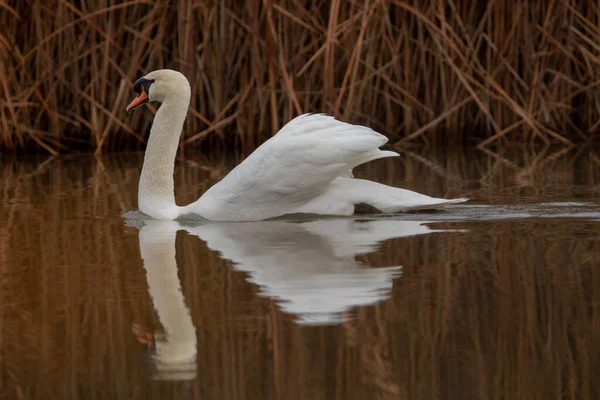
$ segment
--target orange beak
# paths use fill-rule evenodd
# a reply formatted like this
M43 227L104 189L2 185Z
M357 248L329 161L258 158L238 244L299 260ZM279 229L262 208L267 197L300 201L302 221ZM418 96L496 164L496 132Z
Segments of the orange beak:
M132 110L134 108L148 101L148 96L143 86L141 86L141 93L137 96L134 99L127 107L126 110L128 112Z

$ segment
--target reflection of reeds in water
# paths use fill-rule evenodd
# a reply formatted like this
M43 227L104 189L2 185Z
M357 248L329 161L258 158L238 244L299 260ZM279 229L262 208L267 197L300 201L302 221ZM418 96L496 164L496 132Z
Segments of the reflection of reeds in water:
M592 289L600 278L592 266L600 254L596 223L511 222L499 224L470 224L462 227L470 229L467 245L459 235L454 245L448 243L448 258L437 263L419 262L412 263L414 270L406 272L405 279L398 282L396 295L381 307L391 313L386 315L388 335L392 335L391 347L398 346L396 350L389 350L395 365L402 366L401 374L411 377L404 389L410 398L442 397L447 398L488 398L501 393L503 398L549 398L561 393L570 393L575 398L594 398L598 388L588 374L598 368L598 354L594 350L600 341L599 318L594 305L598 297ZM394 354L411 354L410 361L403 363L393 358ZM405 250L401 244L397 249L401 252Z
M600 277L595 265L600 257L597 223L561 220L451 223L442 226L469 229L469 234L438 234L387 241L382 251L360 257L368 266L404 265L404 278L396 281L390 300L352 312L353 319L333 328L295 327L290 316L280 314L272 301L256 296L257 289L205 247L200 240L184 233L178 234L177 257L182 286L198 335L198 370L196 380L190 383L153 382L131 329L132 321L158 327L141 264L136 230L124 227L119 213L136 208L135 192L141 159L138 154L104 159L76 158L54 159L39 167L2 161L0 248L0 395L9 398L198 398L385 399L408 398L501 398L542 399L559 397L593 399L600 393L594 374L600 367L600 321L598 310ZM384 161L365 167L360 174L441 194L474 191L481 199L520 192L516 175L533 160L502 162L493 155L473 154L468 162L450 154L426 156L436 165L423 165L416 155L406 155L402 165ZM585 192L592 198L600 179L600 166L589 153L578 158L541 159L530 175L531 197L538 201L557 190L574 195ZM213 181L209 174L227 170L227 164L210 164L205 170L190 162L176 169L178 199L188 201Z
M292 1L214 2L179 0L170 2L69 0L44 2L24 1L0 3L0 92L4 98L0 108L0 144L7 150L43 148L52 153L82 148L100 151L139 147L150 120L144 112L125 118L124 109L130 99L132 81L150 70L169 67L180 70L190 78L194 94L182 144L192 147L208 140L208 148L220 148L222 142L250 150L300 112L327 112L355 123L365 123L389 136L393 142L419 140L462 142L469 137L485 138L488 142L583 142L597 132L600 124L598 85L599 56L598 5L581 2L496 0L491 2L453 1ZM431 131L450 132L449 136L433 135Z

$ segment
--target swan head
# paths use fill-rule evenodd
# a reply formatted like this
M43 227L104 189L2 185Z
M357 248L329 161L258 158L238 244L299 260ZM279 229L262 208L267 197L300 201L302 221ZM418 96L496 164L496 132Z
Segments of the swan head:
M178 71L167 69L153 71L138 79L133 86L134 91L138 94L132 102L127 107L126 111L130 111L135 108L147 102L159 102L163 103L169 101L173 102L184 101L189 101L191 91L189 83L186 77Z

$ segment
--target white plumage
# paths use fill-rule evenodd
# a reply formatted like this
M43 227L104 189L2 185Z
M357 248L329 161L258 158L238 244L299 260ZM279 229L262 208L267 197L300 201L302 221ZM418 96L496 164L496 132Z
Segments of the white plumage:
M146 153L139 191L140 210L156 219L174 219L181 215L193 213L210 220L228 221L260 220L289 214L304 213L327 215L352 215L356 204L367 204L385 213L393 213L422 208L435 208L467 200L434 198L414 192L369 181L352 178L351 170L360 164L380 158L398 156L394 151L383 151L378 148L387 143L387 138L367 127L344 123L324 114L307 114L296 117L243 161L220 182L209 189L199 200L185 207L176 207L173 194L173 165L181 130L189 103L189 85L185 77L176 71L160 70L148 74L145 79L154 81L150 87L148 98L163 103L156 115Z

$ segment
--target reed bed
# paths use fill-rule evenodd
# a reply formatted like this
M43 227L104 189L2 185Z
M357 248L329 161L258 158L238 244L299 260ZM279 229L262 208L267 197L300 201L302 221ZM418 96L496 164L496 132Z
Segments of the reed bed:
M254 0L249 2L190 0L156 1L140 0L57 0L0 2L0 152L36 152L108 151L143 148L151 117L140 110L129 116L124 110L132 95L132 82L151 70L168 67L182 71L192 83L193 97L180 146L208 150L253 149L294 116L306 112L326 112L349 122L366 124L387 135L396 146L419 143L490 146L515 142L558 143L568 146L589 142L600 129L600 24L598 3L572 0L528 1L495 0L486 2L455 0L423 1L381 0L342 1Z
M600 391L594 372L600 368L599 272L596 266L600 253L596 222L546 220L436 224L440 228L469 229L469 234L433 234L387 241L382 251L359 257L368 266L404 265L404 277L395 281L390 300L351 312L351 319L339 326L316 328L294 326L291 316L279 312L274 300L256 296L259 289L196 238L181 232L176 239L178 272L198 337L198 367L196 379L189 382L152 381L148 364L131 331L132 322L159 329L139 254L137 229L124 227L120 212L135 209L135 188L141 163L141 154L98 157L70 156L24 161L1 159L0 267L0 397L40 399L87 398L218 398L361 399L436 398L459 399L504 398L535 399L559 398L596 399ZM536 153L529 149L510 149L500 154L479 152L460 158L454 153L413 153L392 164L384 160L362 168L356 174L439 194L469 191L479 199L518 195L540 200L585 193L592 198L600 197L600 163L595 153ZM209 185L236 163L216 158L199 167L190 162L175 171L178 202L188 201ZM522 171L531 179L522 181Z

